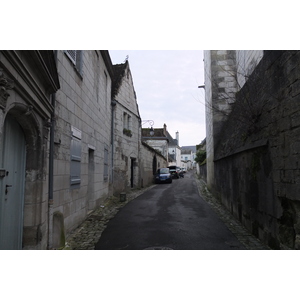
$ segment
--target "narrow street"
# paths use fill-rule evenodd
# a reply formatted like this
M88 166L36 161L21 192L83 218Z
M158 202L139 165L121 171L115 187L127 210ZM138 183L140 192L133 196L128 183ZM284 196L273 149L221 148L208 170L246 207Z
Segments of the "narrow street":
M99 241L95 246L95 250L141 250L145 249L202 250L230 250L247 249L237 238L221 220L211 207L199 194L196 180L193 171L187 173L183 179L174 179L172 184L159 184L133 200L120 210L113 219L112 218L103 232Z

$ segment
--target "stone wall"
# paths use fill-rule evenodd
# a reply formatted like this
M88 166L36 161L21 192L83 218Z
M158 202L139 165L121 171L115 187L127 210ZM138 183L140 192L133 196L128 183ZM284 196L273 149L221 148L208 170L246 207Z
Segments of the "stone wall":
M165 138L157 139L159 138L154 139L156 138L147 139L143 138L144 142L148 144L151 147L162 154L163 156L167 158L168 156L168 140Z
M62 213L66 234L79 225L84 219L89 211L95 208L105 200L109 193L109 173L105 174L111 165L111 76L100 51L82 51L82 56L78 66L73 63L64 51L58 51L57 59L58 70L61 89L57 92L55 114L56 119L55 130L54 163L54 190L52 211ZM80 184L74 185L70 184L71 166L71 145L74 132L81 138L79 142L81 151L80 158Z
M206 136L207 158L207 184L210 189L214 189L214 146L217 142L222 127L229 114L231 111L232 105L235 101L235 94L238 88L236 74L236 52L228 50L216 50L212 51L204 51L205 71L205 88L206 110L206 130L207 138Z
M196 165L196 169L197 175L205 181L207 182L207 165L205 164L200 165L198 162Z
M141 157L142 158L139 163L140 167L140 173L141 187L146 187L152 184L153 182L153 176L155 171L159 168L167 167L168 165L167 159L154 149L152 148L147 144L143 142L142 141L141 154L140 158Z
M263 50L237 50L236 53L237 76L237 81L240 88L243 87L244 84L248 77L253 71L262 58L263 56Z
M19 218L11 218L11 224L4 223L11 229L11 242L15 239L16 229L20 232L20 247L24 249L46 249L48 240L48 202L49 156L50 122L53 111L51 96L59 87L53 51L36 51L32 50L14 51L5 51L0 51L0 170L5 171L0 178L0 210L2 214L0 218L0 224L2 224L1 217L8 212L1 202L6 196L6 184L12 185L11 180L17 185L16 190L17 192L13 194L12 205L15 209L12 213ZM13 118L24 134L26 143L23 147L26 153L25 174L14 175L17 172L11 170L11 164L7 164L5 153L14 153L15 149L8 149L5 142L4 131L8 118ZM15 228L18 223L22 228ZM0 248L2 249L0 237ZM15 180L14 176L20 179ZM22 181L25 181L23 186Z
M215 146L215 157L214 168L216 193L223 204L255 235L271 247L275 249L300 249L300 181L299 162L300 144L299 140L300 132L300 53L296 51L264 51L264 56L241 90L238 92L233 110L218 137L219 141Z
M116 195L131 188L137 188L140 186L139 173L139 169L141 134L141 124L135 91L134 89L132 76L128 61L124 64L117 65L119 73L118 82L118 88L113 96L116 104L114 107L113 128L114 149L113 158L113 191Z

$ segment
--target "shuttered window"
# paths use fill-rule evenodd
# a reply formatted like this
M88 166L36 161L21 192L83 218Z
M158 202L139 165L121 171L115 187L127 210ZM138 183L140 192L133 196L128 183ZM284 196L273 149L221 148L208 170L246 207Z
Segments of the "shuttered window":
M80 187L81 179L81 131L77 129L74 127L72 127L72 132L71 147L70 152L71 156L70 177L70 183L72 188L78 188Z
M83 72L82 71L83 61L82 57L83 55L83 51L81 50L64 50L65 53L69 59L70 59L78 73L82 76L83 76Z
M67 50L65 51L67 55L73 63L75 66L76 64L76 56L77 50Z

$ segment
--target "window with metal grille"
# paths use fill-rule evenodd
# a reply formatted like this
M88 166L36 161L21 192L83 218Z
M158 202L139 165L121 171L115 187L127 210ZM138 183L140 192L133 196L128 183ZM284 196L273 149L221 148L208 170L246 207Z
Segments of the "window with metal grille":
M82 69L83 62L82 61L82 50L66 50L64 51L67 56L71 61L73 64L75 68L79 73L82 77L83 74Z
M78 188L80 187L81 179L81 131L76 128L72 126L72 135L70 153L71 157L70 174L70 183L72 188Z
M67 55L73 63L75 66L76 64L76 56L77 50L67 50L65 51Z

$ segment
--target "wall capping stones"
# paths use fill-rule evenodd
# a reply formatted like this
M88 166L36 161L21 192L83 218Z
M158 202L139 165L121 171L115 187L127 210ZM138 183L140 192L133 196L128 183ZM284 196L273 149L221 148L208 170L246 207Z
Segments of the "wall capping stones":
M231 153L224 156L217 157L214 161L215 162L226 158L237 154L243 152L257 148L263 147L268 145L268 139L262 139L257 141L256 141L250 144L246 145L242 147L237 148L236 150Z

